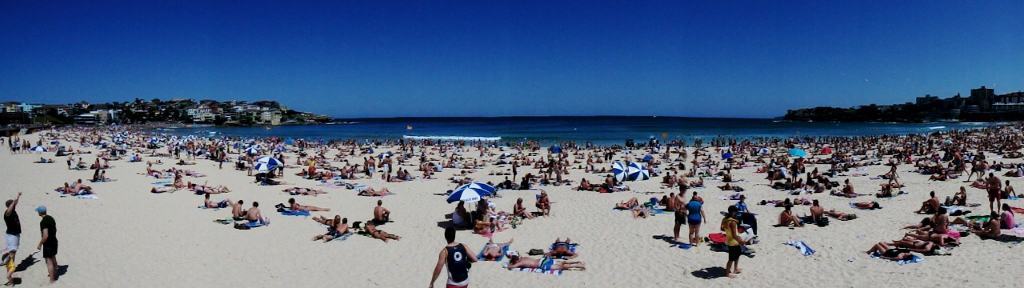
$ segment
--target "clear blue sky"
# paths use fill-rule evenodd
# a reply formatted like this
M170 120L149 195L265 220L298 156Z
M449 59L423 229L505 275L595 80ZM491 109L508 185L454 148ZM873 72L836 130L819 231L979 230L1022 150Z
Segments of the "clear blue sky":
M202 99L278 100L293 108L341 117L412 116L587 115L599 114L626 115L762 117L781 116L786 109L818 105L847 106L870 103L902 103L924 94L947 96L981 85L993 86L999 93L1024 90L1024 1L693 1L329 1L296 5L293 1L46 1L0 0L0 99L52 103L183 97Z

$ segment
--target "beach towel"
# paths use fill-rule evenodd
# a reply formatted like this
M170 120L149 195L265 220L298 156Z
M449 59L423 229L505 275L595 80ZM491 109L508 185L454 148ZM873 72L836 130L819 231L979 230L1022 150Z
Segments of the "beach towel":
M547 270L539 268L515 268L509 270L513 271L526 272L538 273L542 274L559 276L562 275L563 270L551 270L549 269ZM508 269L508 264L503 262L502 266L503 268Z
M294 210L286 208L279 208L277 211L286 216L310 216L310 212L305 210Z
M342 242L348 239L353 235L356 234L352 232L348 232L346 233L341 235L341 236L334 238L327 242Z
M899 260L895 261L898 265L902 266L904 265L911 264L922 263L924 260L923 256L917 253L911 253L912 257L911 259L907 260ZM873 253L869 256L874 259L879 259L881 258L879 254L877 253Z
M510 245L506 245L501 247L500 251L500 255L494 260L482 260L484 259L484 255L483 253L485 248L487 248L487 244L483 244L485 245L478 251L480 251L477 256L477 259L481 261L486 261L501 262L504 258L504 257L509 250L510 249Z
M792 246L796 248L805 256L809 256L813 255L816 251L803 241L801 240L791 240L784 243L786 245Z
M98 196L94 194L85 194L83 195L75 195L74 198L81 199L98 200ZM63 197L67 196L65 195L66 196L61 196Z

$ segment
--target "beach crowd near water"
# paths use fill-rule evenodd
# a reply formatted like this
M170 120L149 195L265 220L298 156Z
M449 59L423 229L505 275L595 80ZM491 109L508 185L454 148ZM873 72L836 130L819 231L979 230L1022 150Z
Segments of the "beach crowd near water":
M224 286L338 285L360 287L577 287L657 287L687 285L744 286L818 285L837 286L895 285L917 287L971 283L987 287L1009 287L1017 282L1007 275L1023 264L1024 229L1014 220L1024 209L1015 186L1024 185L1023 125L1012 124L965 130L946 130L923 134L846 137L736 138L660 142L655 139L611 145L571 142L442 141L434 139L310 140L297 139L181 136L133 126L68 127L3 138L5 221L4 261L8 284L53 284L72 287L133 286ZM892 272L906 277L887 279Z

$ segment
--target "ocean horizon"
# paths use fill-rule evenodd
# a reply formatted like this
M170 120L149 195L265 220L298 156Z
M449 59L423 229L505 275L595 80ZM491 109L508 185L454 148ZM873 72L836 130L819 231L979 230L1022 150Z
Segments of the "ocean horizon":
M254 138L273 137L326 140L419 139L481 141L492 141L502 143L513 143L530 140L550 144L567 141L605 145L623 144L626 140L643 141L653 138L663 142L684 140L690 143L696 139L711 139L717 137L746 139L766 137L775 138L802 137L892 135L919 134L956 129L969 129L998 124L998 122L957 122L889 123L806 122L787 121L771 118L720 118L640 116L501 116L497 117L400 117L378 118L337 118L333 124L244 127L220 127L201 125L167 128L159 128L160 132L179 135L222 136Z

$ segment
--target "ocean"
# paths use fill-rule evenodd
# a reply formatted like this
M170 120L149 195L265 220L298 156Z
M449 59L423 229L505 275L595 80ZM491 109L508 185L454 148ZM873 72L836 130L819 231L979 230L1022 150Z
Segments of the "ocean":
M498 141L502 143L534 140L547 144L564 141L589 142L600 145L622 144L628 139L643 141L653 137L665 142L677 139L684 139L691 144L694 139L709 139L720 136L738 138L812 136L854 136L892 134L919 134L952 129L967 129L984 127L995 123L962 122L906 123L821 123L795 122L765 119L595 116L591 117L505 117L441 118L392 118L350 119L336 124L257 127L211 127L207 126L172 128L161 128L161 132L176 135L191 134L203 136L277 137L327 140L336 139L426 139Z

